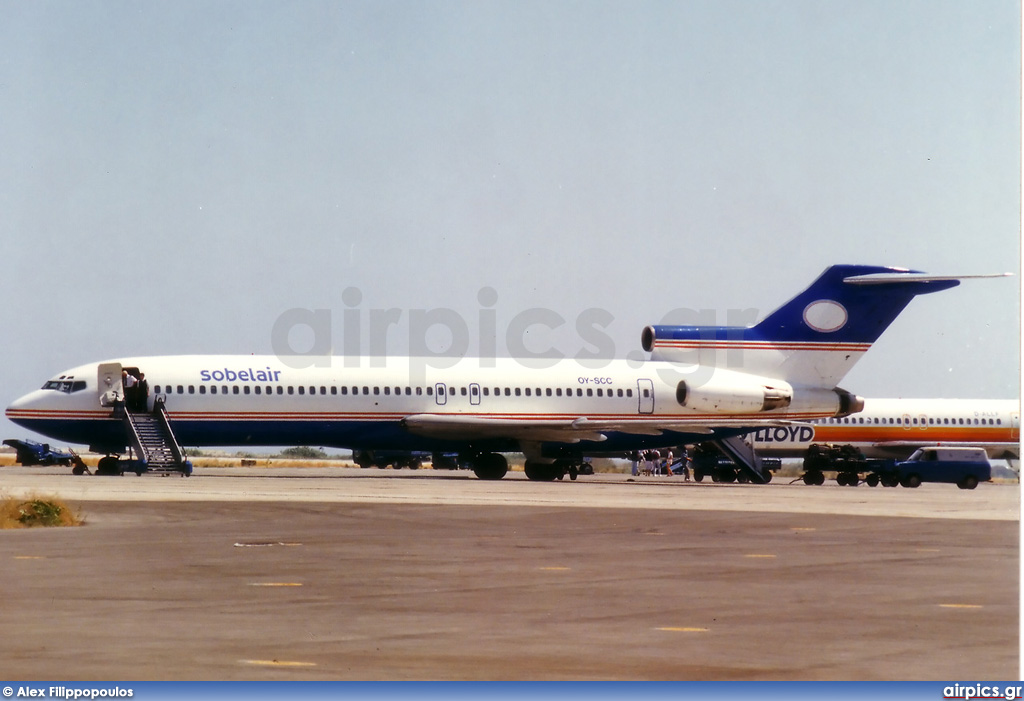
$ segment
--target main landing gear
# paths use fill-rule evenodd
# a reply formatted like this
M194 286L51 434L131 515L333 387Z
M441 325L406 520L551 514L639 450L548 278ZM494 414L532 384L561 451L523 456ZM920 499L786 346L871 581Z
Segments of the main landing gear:
M496 453L483 453L473 457L468 460L476 476L482 480L499 480L503 478L508 470L508 466L507 461L503 455Z
M558 459L553 461L533 460L526 460L524 470L527 478L533 481L553 481L563 479L567 474L573 481L581 474L587 474L588 464L568 459ZM498 453L481 453L470 456L460 456L460 462L468 463L477 477L483 480L500 480L508 473L508 463L504 456Z
M568 474L571 480L576 480L579 474L583 473L582 464L571 460L561 459L553 462L545 462L537 460L527 460L524 465L524 471L528 479L535 481L551 481L563 479Z

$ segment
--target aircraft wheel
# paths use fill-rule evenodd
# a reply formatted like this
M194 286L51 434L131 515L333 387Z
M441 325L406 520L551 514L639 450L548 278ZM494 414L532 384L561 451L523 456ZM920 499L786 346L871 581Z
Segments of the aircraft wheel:
M503 478L507 472L508 468L506 459L501 455L497 453L487 453L479 456L473 461L473 469L475 474L479 479L486 480L498 480Z
M104 476L119 476L123 473L118 458L111 456L106 456L98 462L96 474Z
M553 481L557 479L561 476L561 470L554 464L528 460L524 465L524 471L528 479L532 481Z

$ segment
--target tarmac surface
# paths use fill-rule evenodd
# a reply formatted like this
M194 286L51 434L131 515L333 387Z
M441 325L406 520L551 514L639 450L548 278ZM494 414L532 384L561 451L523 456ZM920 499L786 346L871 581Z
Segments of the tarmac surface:
M0 495L60 496L85 515L84 528L0 530L0 630L0 678L15 680L347 679L669 679L1019 679L1019 485L984 485L967 492L948 484L915 489L695 484L672 478L596 475L574 482L532 483L516 472L499 482L483 482L466 473L389 471L336 468L271 469L198 469L194 477L74 477L61 470L11 468L0 471Z

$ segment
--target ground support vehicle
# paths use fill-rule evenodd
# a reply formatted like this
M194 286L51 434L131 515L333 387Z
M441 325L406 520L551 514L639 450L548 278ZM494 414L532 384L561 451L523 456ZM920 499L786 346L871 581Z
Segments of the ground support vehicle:
M901 486L914 489L924 482L953 483L962 489L974 489L981 482L991 481L992 469L983 448L932 446L919 448L906 460L867 459L851 446L813 446L804 462L805 472L802 479L807 485L819 485L824 483L824 470L835 471L837 484L856 487L862 481L872 487L880 485L890 487Z
M70 451L63 451L52 448L49 444L45 444L25 439L7 439L2 442L16 450L16 461L23 466L31 466L35 465L48 466L52 465L71 466L75 461L75 454Z

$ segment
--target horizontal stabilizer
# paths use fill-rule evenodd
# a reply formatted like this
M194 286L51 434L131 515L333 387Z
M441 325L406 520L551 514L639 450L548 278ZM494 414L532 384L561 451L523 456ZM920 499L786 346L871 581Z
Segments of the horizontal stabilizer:
M1014 274L1009 272L1003 273L971 275L940 276L923 273L915 273L907 271L870 275L860 275L844 278L844 282L852 284L864 285L881 284L889 284L899 282L929 282L958 281L966 279L977 279L1009 277Z

